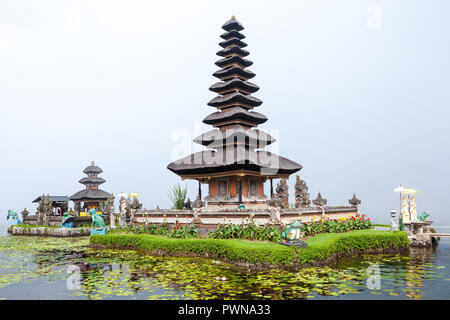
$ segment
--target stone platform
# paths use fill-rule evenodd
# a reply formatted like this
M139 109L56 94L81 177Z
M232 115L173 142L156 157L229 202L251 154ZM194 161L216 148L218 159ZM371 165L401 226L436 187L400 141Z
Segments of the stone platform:
M28 227L10 226L7 231L13 235L28 236L41 236L62 237L78 237L89 236L91 228L59 228L37 227Z

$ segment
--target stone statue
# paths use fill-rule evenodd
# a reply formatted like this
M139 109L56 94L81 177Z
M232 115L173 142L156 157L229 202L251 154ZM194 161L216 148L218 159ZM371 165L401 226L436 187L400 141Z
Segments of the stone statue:
M79 216L79 214L81 211L81 203L77 201L76 203L75 201L74 209L75 213Z
M68 201L66 201L62 203L61 206L61 214L66 213L64 212L68 211L69 207L68 205Z
M192 207L195 208L200 208L204 206L204 204L200 197L200 195L197 195L196 200L192 203Z
M46 196L42 195L41 199L39 202L39 203L36 214L37 218L36 224L41 225L44 223L45 207L45 197Z
M125 227L127 224L126 217L127 219L127 200L125 197L121 197L120 199L119 208L120 212L119 223L121 227Z
M8 209L7 220L8 220L10 225L17 225L21 223L20 219L18 217L17 213L15 211L9 210Z
M24 219L29 215L29 211L25 208L24 209L21 213L22 217L22 220L26 220Z
M305 207L309 207L309 206L311 202L309 199L310 195L307 191L308 191L308 188L306 184L305 180L300 179L299 175L296 176L295 193L295 207L298 208Z
M327 199L326 199L322 197L320 192L319 192L317 197L314 201L313 199L313 204L319 207L323 207L324 206L327 204Z
M350 204L356 207L360 205L361 202L362 201L357 198L355 193L354 192L352 199L349 200L349 204Z
M104 205L104 215L110 217L110 225L113 230L115 227L114 202L115 197L114 196L112 193L109 198L107 200Z
M95 208L90 210L88 214L92 217L92 224L91 235L98 234L105 235L106 233L106 225L104 221L104 215L97 212Z
M301 247L306 247L307 245L305 242L300 240L301 236L301 229L302 225L300 221L295 221L295 222L287 226L283 232L282 233L283 242L279 242L279 244L284 244L282 245Z
M184 209L188 210L192 210L192 204L190 200L190 198L188 198L186 202L184 204Z
M429 215L429 214L425 212L422 212L422 213L418 215L418 217L419 221L424 222L430 220L428 219Z
M53 207L52 206L52 202L48 194L46 198L44 194L42 196L37 209L37 223L38 225L49 224L50 220L50 215L51 217Z
M390 227L391 225L391 231L396 231L400 228L399 227L396 222L396 214L397 214L396 210L391 210L390 212L391 218L391 222Z
M47 195L47 197L44 201L44 224L49 225L50 225L50 216L52 215L53 209L52 202L49 195Z
M409 206L406 195L402 197L401 215L402 224L406 223L410 223Z
M142 205L138 200L136 196L131 198L133 198L133 200L130 199L129 203L129 207L132 209L138 210L142 208Z
M289 198L287 180L285 179L283 177L277 185L276 190L277 198L283 201L281 202L278 203L281 204L282 204L281 208L288 208L289 206Z
M357 198L355 193L354 193L352 198L349 200L349 204L350 204L355 207L357 208L357 214L359 217L359 206L361 202L362 201Z
M327 199L326 199L322 197L320 192L319 192L317 197L314 201L313 199L313 204L321 208L322 210L322 216L326 215L325 214L325 207L327 203Z
M270 199L266 202L269 206L273 207L284 208L284 200L275 193L273 193Z
M411 222L418 222L417 212L415 198L413 195L410 200L410 212Z
M280 214L280 209L279 211L280 206L276 205L277 206L272 206L270 209L270 220L273 222L280 223L281 219Z
M130 194L128 198L126 204L126 220L127 224L128 224L133 221L134 221L134 216L136 212L142 208L142 204L138 201L137 196L137 194Z
M64 213L62 217L62 221L61 228L73 228L73 224L74 220L73 210L72 209L68 212L64 212Z

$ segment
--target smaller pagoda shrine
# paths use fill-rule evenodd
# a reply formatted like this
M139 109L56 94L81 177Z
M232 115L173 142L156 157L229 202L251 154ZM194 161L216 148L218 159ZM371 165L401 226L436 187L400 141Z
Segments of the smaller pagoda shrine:
M93 208L99 208L101 202L106 201L111 195L111 194L100 189L99 190L99 185L107 182L102 178L97 176L104 171L99 167L98 167L93 160L90 165L82 171L88 176L79 180L79 183L85 185L85 189L80 191L69 197L69 199L73 201L75 205L73 210L78 213L83 212L87 212Z

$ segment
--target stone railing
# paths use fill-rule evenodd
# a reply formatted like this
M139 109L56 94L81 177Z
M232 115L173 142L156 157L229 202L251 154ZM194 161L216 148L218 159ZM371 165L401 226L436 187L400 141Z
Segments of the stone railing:
M90 228L61 228L39 227L30 227L10 226L7 231L13 235L34 236L40 236L63 237L75 237L90 236Z
M205 208L190 210L175 210L165 209L141 210L135 213L132 224L147 224L151 223L160 224L164 222L170 224L174 224L178 222L184 224L189 224L194 221L199 224L204 225L209 225L214 227L220 224L240 224L247 219L251 217L257 224L261 225L273 222L287 224L299 219L302 222L308 222L313 220L314 216L318 217L322 216L322 208L318 207L308 207L306 208L300 208L278 209L273 208L261 209L245 209L241 210L231 209L211 209ZM337 206L335 207L324 207L324 212L332 219L344 216L357 215L357 208L353 206Z

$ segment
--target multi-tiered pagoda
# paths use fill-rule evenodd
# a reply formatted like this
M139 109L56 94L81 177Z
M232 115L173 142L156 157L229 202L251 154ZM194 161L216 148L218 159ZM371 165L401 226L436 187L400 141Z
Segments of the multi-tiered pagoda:
M197 137L194 142L207 146L207 150L189 155L168 165L168 169L179 175L184 179L195 179L199 181L199 194L201 198L201 183L207 183L209 187L209 194L205 199L209 206L225 206L231 208L237 208L240 204L249 207L264 207L267 197L264 193L263 185L266 180L270 178L272 194L272 178L287 178L291 174L300 170L302 166L295 162L261 149L275 141L270 135L255 128L268 120L266 116L253 110L261 105L262 101L252 95L260 89L257 85L248 81L256 75L246 68L254 63L246 58L250 53L244 49L248 45L242 41L245 37L240 31L245 28L233 17L221 27L226 31L220 37L224 40L218 44L223 48L216 54L222 58L215 63L221 68L212 75L221 80L208 88L219 95L207 104L218 109L203 120L205 124L212 125L213 129Z
M80 212L81 209L85 212L89 211L92 207L99 208L100 202L104 202L110 197L110 193L104 191L99 189L99 185L107 182L102 178L97 176L104 171L99 167L92 161L90 165L84 169L83 174L84 172L87 176L79 180L79 183L85 185L85 189L80 191L68 198L75 203L75 211ZM83 207L81 207L81 203L83 203Z

